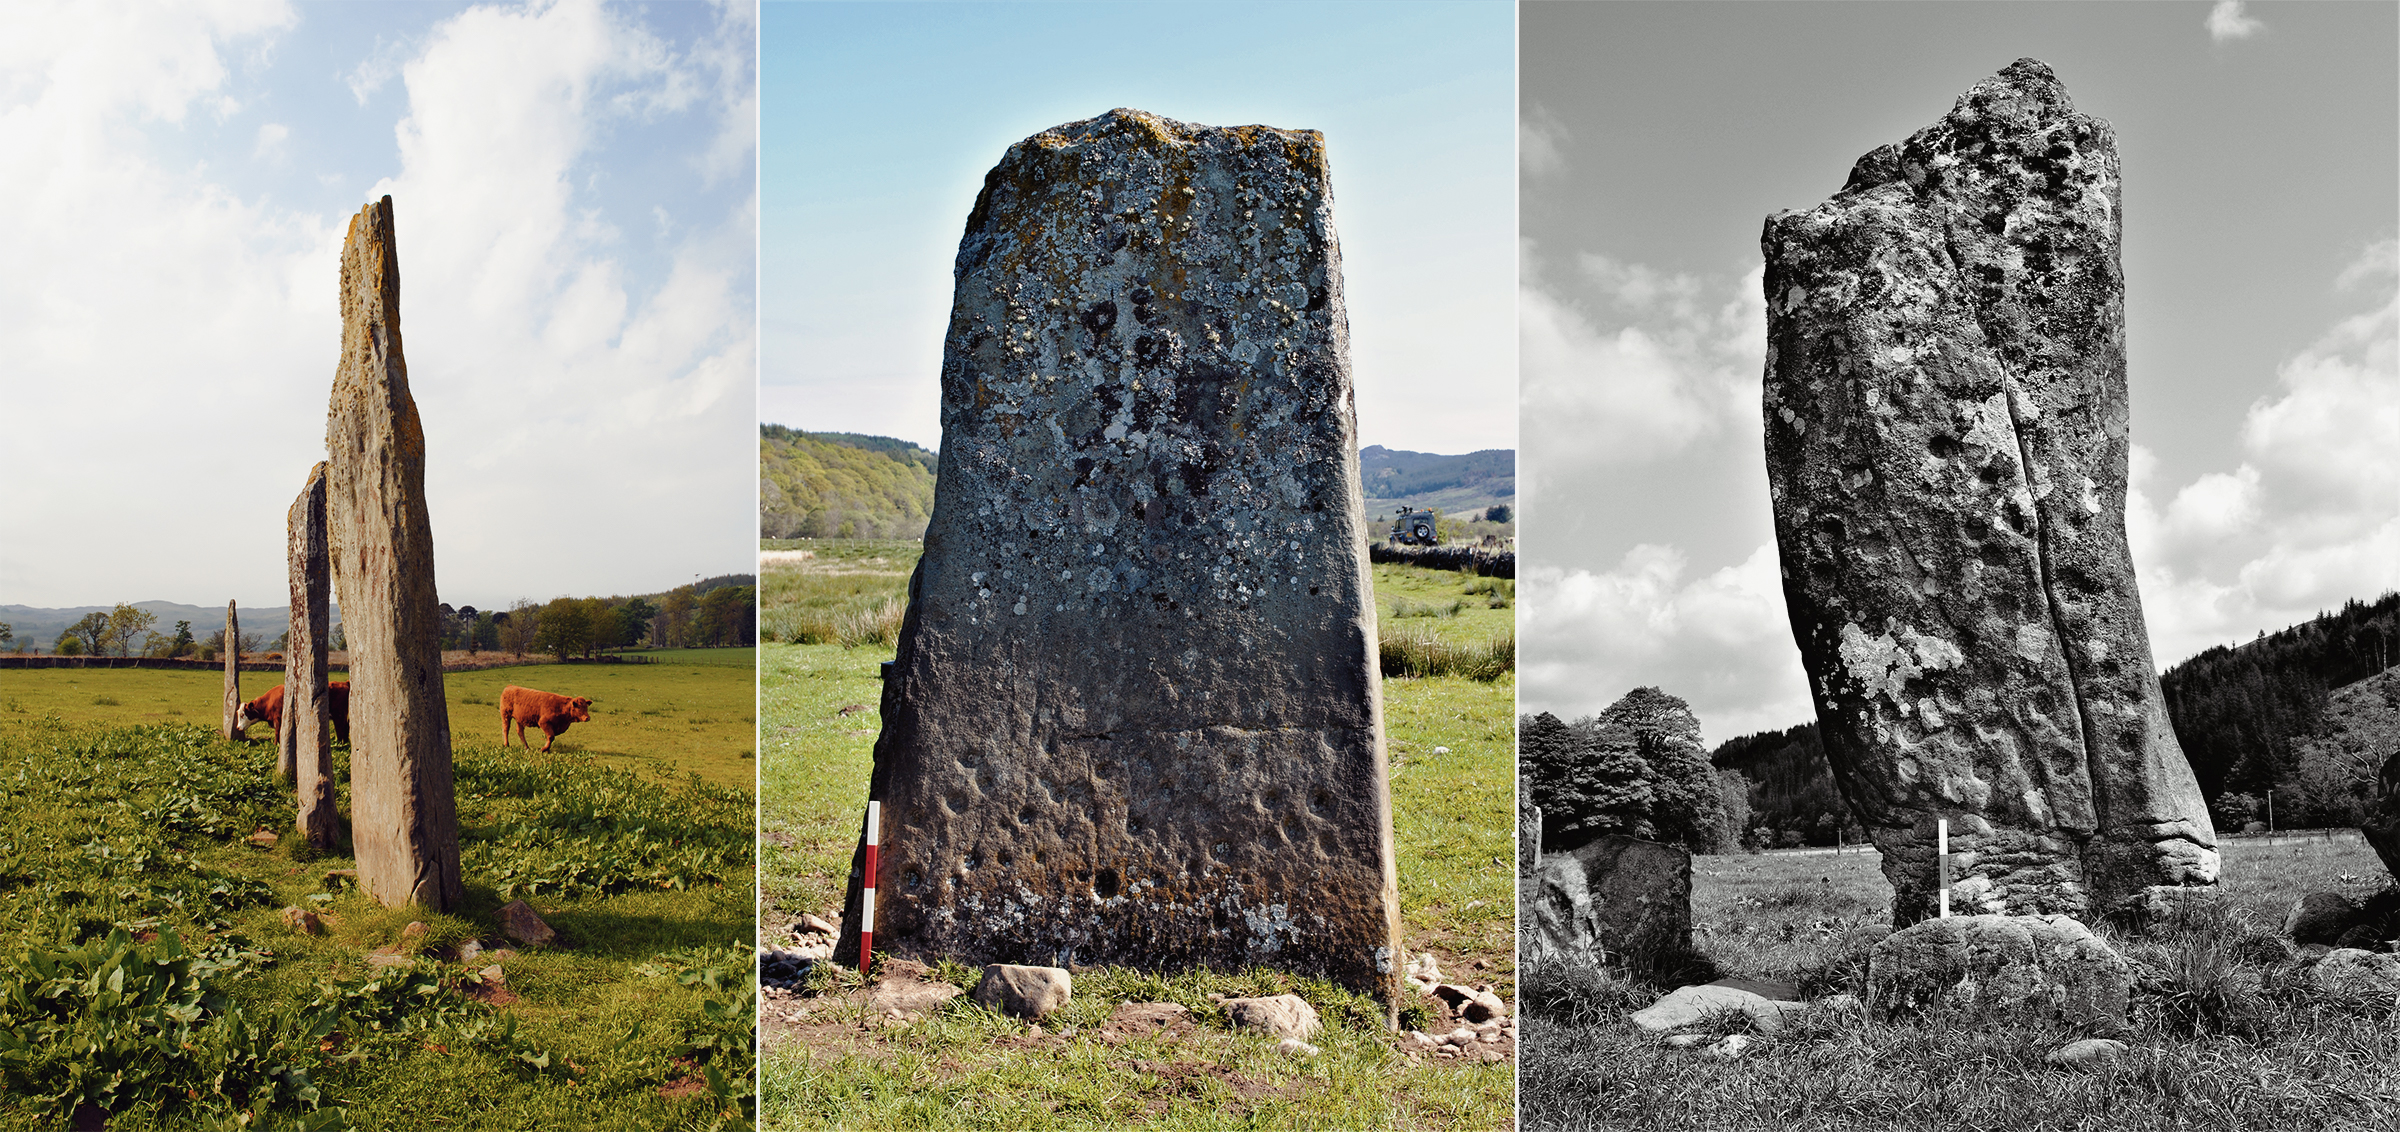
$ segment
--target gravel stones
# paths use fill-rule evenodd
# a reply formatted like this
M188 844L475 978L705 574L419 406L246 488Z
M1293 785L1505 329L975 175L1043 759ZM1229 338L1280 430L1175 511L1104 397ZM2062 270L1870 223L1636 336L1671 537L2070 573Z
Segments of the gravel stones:
M2017 916L1977 915L1925 920L1895 933L1873 947L1869 962L1867 1003L1879 1023L1948 1010L1973 1021L1995 1022L2030 1018L2053 1019L2072 1024L2123 1024L2133 975L2129 963L2077 921L2060 915Z
M1968 90L1940 122L1860 158L1839 194L1812 209L1769 217L1763 236L1769 345L1764 395L1767 459L1786 600L1838 784L1882 852L1901 927L1935 911L1935 818L1950 819L1957 909L2078 915L2114 910L2152 886L2213 885L2218 869L2214 830L2165 714L2124 535L2128 448L2117 148L2108 123L2075 111L2064 87L2041 62L2024 58Z
M364 207L349 224L341 266L342 353L331 394L327 428L327 523L335 595L343 616L350 671L352 830L361 888L384 906L412 903L434 911L449 911L463 903L450 739L439 645L441 620L435 589L435 563L424 481L425 437L409 386L400 330L400 295L391 197Z
M1067 1004L1072 999L1072 976L1064 968L1005 964L985 965L982 977L972 994L975 1001L1013 1017L1038 1019Z
M1620 835L1607 835L1570 852L1543 854L1520 904L1531 921L1519 927L1528 937L1528 951L1535 955L1584 956L1600 951L1608 958L1643 965L1647 960L1676 958L1691 951L1691 856L1680 848Z
M1199 126L1123 109L1019 142L988 175L961 242L942 372L944 441L935 504L883 698L871 796L883 803L875 946L896 956L986 962L1124 964L1150 970L1268 966L1395 998L1400 960L1387 765L1356 453L1346 318L1323 139L1313 131ZM853 872L837 961L856 962L860 877Z

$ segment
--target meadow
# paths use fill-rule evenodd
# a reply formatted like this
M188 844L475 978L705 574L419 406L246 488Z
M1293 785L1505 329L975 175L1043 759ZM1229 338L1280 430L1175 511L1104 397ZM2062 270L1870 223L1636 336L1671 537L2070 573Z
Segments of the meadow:
M320 854L292 834L293 798L274 779L275 747L262 724L242 743L215 735L222 679L214 672L55 669L0 671L0 1104L0 1129L105 1128L694 1129L748 1126L754 1028L750 650L706 650L642 665L581 665L452 673L448 677L465 904L447 915L380 907L356 890L347 843ZM550 754L498 747L496 694L511 681L599 699L592 722L575 724ZM503 937L496 911L522 898L559 934L551 944L529 947ZM346 747L335 746L341 809L347 815ZM263 693L279 675L244 673L244 695ZM301 911L314 914L318 931L291 924Z
M1817 1006L1731 1062L1666 1047L1639 1034L1623 1017L1655 1000L1661 989L1585 963L1542 959L1524 971L1523 1121L1531 1129L2235 1129L2366 1130L2400 1128L2400 1022L2392 1003L2346 1000L2315 988L2275 934L2300 894L2331 890L2362 900L2388 880L2372 849L2351 838L2227 839L2219 900L2144 937L2093 925L2136 969L2126 1058L2092 1072L2051 1067L2044 1056L2086 1033L2060 1028L1979 1025L1957 1018L1879 1026L1842 1010ZM1694 857L1693 919L1696 948L1724 974L1794 983L1811 999L1842 992L1862 995L1868 944L1853 929L1889 922L1890 890L1874 851ZM1713 1034L1743 1030L1732 1015L1714 1021Z
M769 997L763 1022L761 1128L1270 1128L1500 1128L1512 1123L1513 1065L1410 1059L1381 1024L1382 1009L1370 999L1321 982L1268 971L1157 974L1112 967L1076 972L1076 1001L1037 1028L957 998L920 1019L894 1020L866 1009L855 972L819 967L813 991L797 999ZM1387 677L1384 689L1404 936L1410 956L1431 951L1446 980L1488 984L1515 1001L1513 879L1513 664L1483 676ZM761 940L784 945L801 913L837 919L879 727L880 663L893 656L890 638L791 644L788 637L761 647ZM903 595L915 545L828 541L763 544L815 552L809 560L764 568L761 621L775 624L779 599L796 627L805 608L826 619L869 612ZM1489 579L1381 566L1375 576L1383 628L1423 626L1416 638L1484 649L1511 632L1513 587L1495 592ZM1308 998L1327 1022L1317 1058L1295 1059L1277 1051L1274 1040L1232 1031L1210 996L1289 992ZM1117 1004L1172 1001L1190 1009L1190 1023L1145 1031L1111 1019ZM977 971L943 962L925 974L971 988ZM1403 1027L1428 1025L1422 1000L1404 1002Z

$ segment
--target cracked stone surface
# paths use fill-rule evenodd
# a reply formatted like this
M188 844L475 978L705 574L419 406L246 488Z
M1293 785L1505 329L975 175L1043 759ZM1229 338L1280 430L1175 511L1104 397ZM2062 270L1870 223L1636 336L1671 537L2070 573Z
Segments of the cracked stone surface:
M1358 475L1345 311L1324 141L1315 131L1195 125L1124 109L1048 130L1015 145L988 175L961 243L942 373L944 435L935 506L884 696L872 791L883 804L875 947L901 957L1047 965L1123 964L1147 969L1268 967L1314 974L1394 1000L1398 982L1397 903L1375 631ZM855 864L837 961L855 964L860 905Z
M355 215L346 234L340 276L343 348L331 394L327 428L326 516L335 595L343 615L351 678L352 826L359 885L386 907L412 903L438 912L455 908L463 901L450 739L440 653L434 553L424 483L425 438L409 386L400 330L400 300L392 201L387 195Z
M2117 148L2109 124L2074 110L2064 87L2041 62L2024 58L1969 90L1940 122L1860 158L1839 194L1812 209L1770 216L1762 238L1769 335L1764 395L1767 458L1786 600L1838 784L1882 851L1900 926L1934 913L1936 817L1951 820L1956 911L2083 915L2132 905L2151 887L2213 884L2219 870L2213 827L2166 717L2123 531L2128 449Z

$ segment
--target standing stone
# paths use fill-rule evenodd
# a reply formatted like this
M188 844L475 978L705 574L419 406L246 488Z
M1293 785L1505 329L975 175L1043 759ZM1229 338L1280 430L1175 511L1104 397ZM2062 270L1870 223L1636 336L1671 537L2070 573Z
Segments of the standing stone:
M1121 109L1016 144L987 178L961 241L943 371L943 453L936 502L885 692L871 788L883 805L875 946L896 956L1036 964L1123 964L1149 969L1279 967L1395 999L1399 967L1396 886L1374 616L1357 464L1341 273L1322 136L1312 131L1205 127ZM838 961L856 962L860 879L854 866Z
M296 785L297 825L313 848L332 848L338 836L335 787L330 765L330 743L326 729L329 702L328 665L329 573L327 527L326 463L316 465L288 514L288 569L291 618L286 653L285 693L281 739L283 775Z
M400 331L400 297L391 199L387 196L355 215L346 237L341 271L342 349L328 419L327 513L334 588L344 616L351 672L352 824L360 885L386 906L413 903L435 911L450 910L462 901L450 742L439 649L434 552L424 490L425 439L408 385Z
M223 661L223 715L222 732L228 740L241 739L244 729L240 714L244 703L239 686L239 635L235 602L228 600L225 631L221 640Z
M1691 952L1691 854L1679 848L1624 835L1606 835L1572 851L1543 855L1533 875L1524 882L1520 932L1528 938L1527 952L1533 956L1597 957L1647 971L1673 972Z
M2076 112L2047 66L2027 58L1971 88L1941 122L1859 159L1842 191L1810 211L1771 216L1763 237L1769 339L1764 395L1767 458L1787 605L1838 784L1882 852L1899 926L1933 914L1935 820L1951 820L1956 910L2081 915L2135 904L2150 886L2212 885L2219 871L2213 826L2166 718L2123 531L2128 445L2116 147L2108 123Z
M2365 838L2374 849L2395 882L2400 882L2400 751L2395 751L2382 765L2376 779L2376 801L2359 827Z

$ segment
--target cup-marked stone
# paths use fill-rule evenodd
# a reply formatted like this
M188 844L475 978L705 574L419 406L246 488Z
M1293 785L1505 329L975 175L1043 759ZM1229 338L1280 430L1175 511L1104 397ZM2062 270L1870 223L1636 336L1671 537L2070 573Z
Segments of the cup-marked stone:
M1786 600L1838 784L1882 852L1900 926L1934 913L1936 819L1950 821L1956 911L2083 914L2126 909L2152 887L2213 884L2219 870L2213 827L2165 714L2123 531L2128 449L2117 147L2108 123L2075 111L2064 87L2043 63L2025 58L1976 85L1936 124L1860 158L1839 194L1812 209L1769 217L1762 240L1769 328L1764 400L1767 458Z
M1205 127L1124 109L1046 131L1015 145L988 175L961 242L942 374L944 440L935 506L884 695L872 787L883 812L874 946L901 956L983 962L1123 964L1152 969L1273 967L1323 976L1394 1001L1398 972L1397 906L1375 628L1357 464L1342 282L1323 138L1311 130ZM854 871L838 961L856 961L860 880Z
M361 887L385 906L413 903L439 912L456 907L462 899L450 740L440 656L433 542L424 488L425 438L409 387L400 331L400 295L391 197L386 196L352 218L341 266L342 352L328 416L327 516L334 586L344 617L351 681L353 838Z

